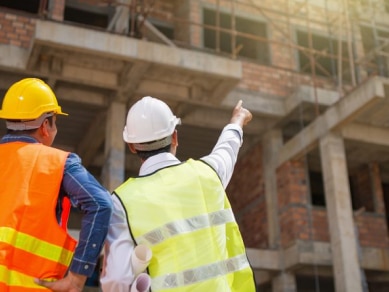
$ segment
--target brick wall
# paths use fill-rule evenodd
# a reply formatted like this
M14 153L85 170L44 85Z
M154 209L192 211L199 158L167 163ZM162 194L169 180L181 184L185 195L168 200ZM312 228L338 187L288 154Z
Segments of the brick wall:
M362 214L364 215L355 216L355 223L358 228L357 230L359 234L359 242L361 246L367 247L388 248L389 246L388 230L387 228L386 219L384 215L370 214Z
M277 170L278 192L279 220L281 236L281 244L284 248L293 245L296 240L310 240L326 242L330 242L330 235L326 207L311 207L305 169L304 161L288 161ZM238 161L233 177L227 189L228 194L239 224L246 246L256 248L268 248L268 236L266 212L266 204L262 168L262 150L259 146L253 149ZM385 248L389 247L388 229L384 212L366 212L354 215L359 241L362 247L368 247ZM377 185L381 184L376 182L379 177L379 171L374 165L370 167L365 167L358 170L359 177L358 182L359 192L363 192L363 189L370 190L369 195L374 198L380 208L384 205L382 197L382 189L376 188L376 192L372 193L372 180Z
M12 12L8 12L5 10L2 12L0 12L0 44L6 44L24 48L29 48L31 42L35 27L35 19L25 16L21 14L13 14Z
M250 91L254 91L259 92L267 96L290 96L293 90L295 85L292 81L292 77L290 72L284 70L280 70L273 67L265 66L254 63L244 62L243 65L242 79L238 86L238 88Z
M238 162L236 166L230 183L226 190L245 243L247 247L264 248L268 246L267 216L266 211L263 176L262 169L262 147L258 145L245 154Z
M311 239L311 220L311 213L308 207L309 197L308 199L307 179L305 173L305 166L303 161L290 161L281 166L277 171L278 191L279 218L280 222L281 244L284 248L291 245L298 239L305 240Z
M312 234L313 240L317 241L328 242L330 241L329 227L328 224L327 212L325 208L313 208L312 213Z
M306 240L329 241L329 232L326 211L324 208L310 208L308 194L304 165L301 161L295 162L288 162L281 167L278 171L278 193L279 215L282 246L286 247L292 245L297 239L302 240ZM239 160L235 168L234 174L227 189L227 193L238 222L244 240L247 247L258 248L268 248L268 223L266 209L266 203L262 167L262 148L258 146L247 153Z

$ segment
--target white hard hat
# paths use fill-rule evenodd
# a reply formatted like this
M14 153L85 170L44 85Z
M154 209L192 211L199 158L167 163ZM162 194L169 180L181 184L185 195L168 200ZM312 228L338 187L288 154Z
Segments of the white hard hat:
M126 125L123 132L123 138L125 142L137 144L155 141L168 137L172 135L177 125L181 124L181 120L174 115L168 105L159 99L148 96L146 96L134 104L130 109L127 116ZM147 151L152 149L143 149ZM139 150L143 150L138 148Z

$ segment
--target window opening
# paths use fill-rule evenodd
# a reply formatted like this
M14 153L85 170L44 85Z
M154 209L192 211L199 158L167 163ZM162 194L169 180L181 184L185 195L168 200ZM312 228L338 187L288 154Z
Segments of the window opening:
M268 42L256 39L254 37L267 38L267 27L266 23L252 20L240 17L235 17L235 28L238 33L236 37L236 48L232 48L232 18L230 14L224 13L219 13L219 20L220 30L216 26L216 11L208 9L204 9L203 20L204 24L209 27L204 27L204 47L210 49L217 50L216 37L217 33L219 33L220 39L220 51L224 53L233 54L233 50L238 49L238 57L245 57L259 62L263 64L268 64L270 63Z

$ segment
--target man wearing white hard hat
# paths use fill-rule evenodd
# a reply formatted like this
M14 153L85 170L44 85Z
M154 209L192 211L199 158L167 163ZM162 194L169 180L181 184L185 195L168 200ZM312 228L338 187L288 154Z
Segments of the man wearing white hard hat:
M184 162L179 161L175 156L178 145L177 126L182 122L172 112L168 105L159 99L147 96L135 103L129 110L123 136L131 151L139 156L142 163L138 177L131 177L113 192L114 212L111 220L105 247L105 256L101 283L102 291L107 292L136 291L169 291L173 292L192 291L211 292L241 291L250 292L256 290L253 272L248 261L241 235L225 191L233 172L239 149L243 140L243 128L252 118L251 112L242 107L241 100L235 107L229 124L225 126L212 152L198 160L190 159ZM140 246L149 248L151 257L143 273L149 277L149 282L143 278L145 285L138 286L138 272L134 264L135 250Z

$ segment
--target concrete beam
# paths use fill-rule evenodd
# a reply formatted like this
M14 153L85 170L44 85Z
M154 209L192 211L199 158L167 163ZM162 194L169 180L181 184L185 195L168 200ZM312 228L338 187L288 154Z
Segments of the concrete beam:
M379 127L358 123L353 123L346 125L341 129L341 133L344 139L354 140L366 143L380 145L385 146L389 146L389 130L386 128L377 128Z
M12 68L14 70L16 69L25 70L26 68L29 56L29 50L27 49L21 48L17 46L10 45L0 44L0 67Z
M326 106L330 106L339 100L339 93L335 91L318 88L315 89L314 87L305 85L300 85L294 94L285 100L285 107L286 113L290 113L296 108L303 102L309 102L313 104L317 103L317 104Z
M124 70L120 73L119 82L120 85L118 94L120 99L127 100L129 96L132 96L136 89L139 84L149 68L150 68L151 64L146 63L142 62L135 62L131 63L127 63Z
M295 269L299 268L303 266L310 266L314 265L319 266L332 266L332 260L331 255L330 244L322 242L307 242L298 240L295 244L284 251L285 259L285 269Z
M246 252L251 265L252 266L254 270L279 271L281 270L280 265L280 252L276 250L266 250L260 249L246 248Z
M297 159L314 148L317 144L319 139L327 133L348 123L361 112L368 109L373 104L385 98L383 79L379 77L375 77L362 84L349 94L341 99L335 104L329 108L320 116L285 144L281 149L278 161L278 166L291 159Z
M232 108L227 108L223 110L219 108L195 107L190 111L185 114L185 116L181 116L182 122L188 125L200 126L213 129L222 129L230 120L232 112ZM244 133L248 135L259 135L266 130L270 128L271 123L264 120L256 119L254 118L249 124L244 127Z
M271 117L282 117L286 114L285 105L282 99L274 99L268 98L258 95L258 93L245 92L238 90L233 90L225 98L222 103L223 106L234 107L240 99L243 101L243 105L247 108L254 114Z
M82 67L70 64L64 63L60 76L66 79L77 80L83 80L89 84L98 84L111 89L117 89L118 83L118 75L113 72L98 70L94 70L96 69Z
M285 264L284 271L299 270L304 267L310 267L314 266L323 267L332 267L332 259L331 246L329 242L307 241L298 240L295 244L282 251L276 250L270 250L250 248L246 249L247 255L254 270L259 270L271 272L278 272L282 270L281 265L281 257L284 257ZM389 272L389 250L385 249L369 247L362 247L361 252L361 267L367 271Z
M102 94L104 93L94 92L89 90L85 90L78 88L72 88L63 86L60 86L56 87L51 87L55 89L56 96L57 96L59 100L76 101L79 103L85 103L83 104L102 106L102 107L107 106L107 98Z
M212 103L217 105L221 103L226 95L231 91L231 81L232 83L236 82L233 80L229 80L225 78L224 78L218 82L218 83L213 89L210 93L210 100Z
M367 270L371 270L384 271L389 272L389 251L386 249L364 247L363 249L362 247L362 255L361 264L362 268L366 269Z
M143 79L138 85L136 89L136 95L143 96L148 95L164 99L165 98L172 98L180 100L188 100L190 96L189 89L188 87L183 85L171 83L166 83L165 81L151 80Z
M107 32L95 31L89 29L41 20L37 20L34 43L40 44L44 43L54 47L60 48L65 47L71 48L75 51L79 50L124 60L136 60L149 62L156 64L178 68L200 74L206 73L208 77L213 75L219 78L230 78L238 82L242 77L242 65L240 61L230 59L204 53L158 44L118 35L112 34Z

